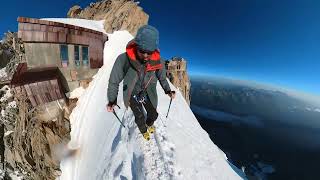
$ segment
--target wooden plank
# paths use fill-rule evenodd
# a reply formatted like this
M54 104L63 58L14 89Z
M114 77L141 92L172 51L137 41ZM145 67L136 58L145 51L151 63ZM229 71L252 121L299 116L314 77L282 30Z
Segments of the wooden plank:
M48 32L48 42L58 42L57 39L57 33L49 32Z
M49 89L47 81L43 81L44 91L45 89L45 95L50 103L52 100L52 98L49 91L51 90ZM50 87L50 84L49 85Z
M37 32L33 32L33 37L32 41L43 42L44 40L44 32L38 31Z
M25 41L31 41L32 39L32 32L30 31L24 31L22 35L22 40Z
M60 32L62 33L66 33L65 30L65 28L64 27L60 27Z
M18 25L18 29L19 31L24 30L24 23L19 23Z
M17 20L19 23L23 22L23 17L18 17Z
M57 33L58 31L58 27L53 27L53 32Z
M34 96L36 100L38 105L42 104L44 103L40 95L40 93L38 89L37 83L33 83L29 84L29 85L32 91L32 93Z
M55 88L57 93L58 98L61 99L65 96L62 95L63 91L62 93L58 80L56 80L56 84Z
M47 26L45 25L41 25L41 28L40 28L42 32L46 32L47 30Z
M37 89L39 93L38 93L43 102L44 103L48 103L49 101L45 95L45 89L44 88L46 87L44 87L42 82L37 82L37 86L38 88Z
M58 39L60 43L66 43L66 34L64 33L59 32L58 35Z
M45 95L48 100L48 102L51 102L52 100L52 98L50 94L50 87L47 87L51 85L47 83L49 82L48 81L44 81L42 82L44 87L43 86L45 94Z
M39 24L33 24L32 27L33 30L36 31L40 31L41 29L41 25Z
M52 101L55 100L59 99L58 98L56 93L53 87L50 82L50 79L49 81L45 81L46 85L48 89L48 91L50 95Z
M34 107L37 106L38 102L37 104L36 100L33 95L30 87L27 83L25 86L24 84L24 87L27 93L27 95L31 103Z
M48 42L48 32L46 32L48 31L44 32L44 41L47 42Z
M22 40L22 31L19 30L18 33L18 38L21 38Z
M53 26L49 26L51 25L47 26L47 31L49 32L53 32Z
M28 19L30 23L37 23L36 19L31 18L29 19Z
M69 33L70 31L70 34L74 35L75 34L75 30L74 29L70 29Z
M24 30L27 31L31 31L32 29L32 25L28 23L25 23L24 26Z
M31 90L32 96L35 100L37 104L38 105L42 104L42 101L40 97L39 98L39 94L37 90L38 87L37 86L35 83L31 83L30 85L29 83L29 86Z
M62 98L61 94L57 80L58 79L53 79L55 80L50 80L51 85L52 85L54 90L57 95L57 98L60 99Z

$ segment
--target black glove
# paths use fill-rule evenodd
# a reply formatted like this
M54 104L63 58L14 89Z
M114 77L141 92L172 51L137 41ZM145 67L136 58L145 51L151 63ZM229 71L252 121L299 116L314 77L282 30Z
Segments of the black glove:
M110 102L106 105L108 106L112 106L116 104L114 102Z
M172 98L176 97L175 96L175 91L166 91L165 93Z
M115 102L109 102L107 105L107 111L111 112L115 110L114 109L113 110L114 106L118 106L119 109L120 109L119 105L117 105L117 102L116 104L117 101L113 101Z
M175 94L175 91L173 91L169 90L171 91L166 91L165 94Z
M109 103L106 105L111 107L118 104L116 102L118 101L116 100L112 102L110 100Z

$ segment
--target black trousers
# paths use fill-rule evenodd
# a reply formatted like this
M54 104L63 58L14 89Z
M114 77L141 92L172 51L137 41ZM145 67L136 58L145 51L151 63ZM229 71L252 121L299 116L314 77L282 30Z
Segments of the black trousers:
M147 129L146 125L150 126L153 125L158 116L158 114L156 110L153 106L149 99L149 98L147 95L146 101L143 103L138 102L133 96L131 96L130 101L130 107L132 110L135 117L135 122L137 125L141 133L145 133L147 130ZM143 106L147 112L147 118L145 121L145 118L144 111Z

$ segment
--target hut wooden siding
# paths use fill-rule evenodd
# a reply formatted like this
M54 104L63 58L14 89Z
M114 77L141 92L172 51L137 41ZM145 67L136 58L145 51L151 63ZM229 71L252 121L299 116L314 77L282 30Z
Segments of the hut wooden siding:
M26 70L27 64L23 63L18 65L17 71L14 75L11 81L11 86L15 94L19 96L23 95L27 96L30 101L34 107L43 104L51 102L56 100L65 98L64 94L67 90L63 86L62 80L59 74L59 69L56 67L37 68L30 70Z
M21 17L17 18L19 23L18 28L18 37L22 39L25 42L55 43L66 44L84 45L89 47L88 51L89 51L90 68L98 68L102 67L103 63L103 49L104 43L107 38L102 32L96 31L89 29L71 25L43 20Z

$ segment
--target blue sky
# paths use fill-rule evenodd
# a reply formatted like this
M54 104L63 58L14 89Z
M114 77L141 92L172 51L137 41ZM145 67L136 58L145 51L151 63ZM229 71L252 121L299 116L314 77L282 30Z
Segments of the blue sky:
M141 0L140 5L150 15L149 24L158 28L160 32L160 45L162 56L168 58L175 56L181 56L188 60L188 70L191 75L201 74L233 78L271 84L320 96L320 1L314 0L241 0L193 0L175 1L163 0L159 1ZM31 1L14 0L2 3L1 20L0 33L2 34L8 30L17 31L17 17L22 16L39 18L44 17L65 17L69 8L76 3L85 8L91 1L84 0L80 1L66 0L45 1L35 0Z

